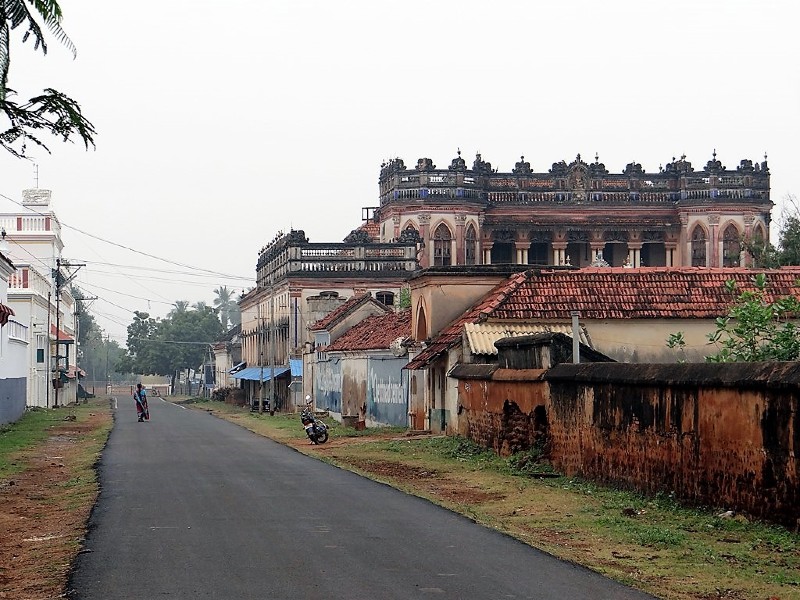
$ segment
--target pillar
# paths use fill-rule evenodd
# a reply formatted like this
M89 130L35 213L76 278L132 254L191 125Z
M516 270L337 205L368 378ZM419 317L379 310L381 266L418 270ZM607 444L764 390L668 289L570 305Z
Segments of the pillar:
M665 242L666 258L666 266L671 267L675 266L675 252L677 248L677 242Z
M453 264L460 265L465 264L465 227L466 215L455 215L456 230L455 241L455 250L453 254L454 259L455 259Z
M528 256L529 242L525 241L515 241L516 259L516 264L524 265L528 264Z
M566 255L567 242L563 241L555 241L551 243L553 255L553 261L554 265L561 266L566 264Z
M482 244L483 258L482 264L491 264L491 252L493 245L493 241L487 241Z
M628 252L628 257L629 263L632 267L637 268L641 266L641 249L644 243L640 242L630 242L630 240L627 244Z
M719 259L719 242L718 237L719 215L709 215L708 220L710 227L710 237L709 241L710 245L710 251L707 255L707 265L711 267L720 267L721 263Z

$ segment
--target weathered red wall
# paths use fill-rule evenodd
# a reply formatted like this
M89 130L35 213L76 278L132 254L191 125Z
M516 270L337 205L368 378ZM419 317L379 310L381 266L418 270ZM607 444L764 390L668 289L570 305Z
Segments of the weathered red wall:
M460 432L504 455L529 447L546 428L554 466L563 473L619 484L650 492L671 492L684 501L742 511L758 517L794 526L800 523L800 468L796 455L800 446L800 415L798 395L800 388L800 365L792 363L644 365L606 364L559 365L546 372L498 370L489 380L469 379L459 381Z

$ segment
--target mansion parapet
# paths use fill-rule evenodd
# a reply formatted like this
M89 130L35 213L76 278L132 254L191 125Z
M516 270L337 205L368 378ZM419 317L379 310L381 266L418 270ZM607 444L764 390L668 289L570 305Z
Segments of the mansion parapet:
M381 242L418 238L425 248L420 257L420 267L455 264L513 264L586 266L606 263L612 266L740 266L746 262L742 243L746 238L767 240L771 208L769 171L766 159L759 164L744 158L735 169L729 170L713 155L700 172L684 156L649 174L638 162L629 163L620 174L610 173L596 156L593 163L585 163L579 154L572 163L557 162L546 172L536 172L522 156L510 173L500 173L478 154L470 170L459 152L447 169L438 169L428 157L419 159L416 166L408 169L400 158L383 163L380 174L380 205L376 210Z

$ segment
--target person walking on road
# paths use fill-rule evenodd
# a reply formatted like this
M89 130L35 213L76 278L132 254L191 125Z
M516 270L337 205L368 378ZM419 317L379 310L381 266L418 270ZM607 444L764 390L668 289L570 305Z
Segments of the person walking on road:
M149 421L149 411L145 387L139 382L134 393L138 418L138 422Z

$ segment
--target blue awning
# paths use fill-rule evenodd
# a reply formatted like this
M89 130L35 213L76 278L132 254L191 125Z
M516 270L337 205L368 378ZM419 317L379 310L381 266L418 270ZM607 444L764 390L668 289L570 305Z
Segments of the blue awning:
M291 368L284 366L278 366L272 367L266 366L262 367L259 366L255 367L248 367L232 375L234 378L257 381L269 381L273 372L275 377L277 377L289 371Z
M303 377L303 363L302 359L290 359L289 362L290 363L291 375L293 377Z

